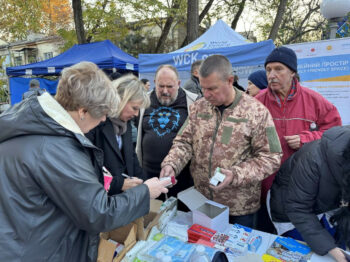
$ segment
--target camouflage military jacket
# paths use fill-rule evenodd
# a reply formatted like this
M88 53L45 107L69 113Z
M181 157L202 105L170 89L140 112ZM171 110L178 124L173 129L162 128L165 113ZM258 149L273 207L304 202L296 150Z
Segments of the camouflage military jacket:
M261 181L279 168L281 156L281 148L278 136L270 113L260 102L236 89L236 94L233 104L224 110L222 116L218 109L203 98L191 105L189 116L173 141L173 145L167 156L162 163L162 167L166 165L172 165L177 175L189 160L191 160L190 168L196 189L209 199L228 206L230 210L230 215L236 216L250 214L258 210L260 206ZM211 190L209 186L209 181L213 174L216 167L227 169L233 171L234 177L231 185L218 192Z

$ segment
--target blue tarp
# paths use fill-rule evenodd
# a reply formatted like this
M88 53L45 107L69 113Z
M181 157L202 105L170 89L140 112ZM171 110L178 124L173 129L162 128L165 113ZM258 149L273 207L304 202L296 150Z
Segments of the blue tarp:
M214 49L234 46L248 43L248 40L238 33L236 32L230 27L222 20L219 20L203 34L198 38L191 43L184 47L171 53L177 53L193 51L201 49L201 50L206 49Z
M170 64L176 67L179 73L179 77L183 85L186 80L190 78L190 69L193 62L200 59L204 59L209 56L215 54L220 54L226 56L232 64L233 68L240 79L240 84L246 86L249 74L264 67L264 63L267 56L275 47L272 40L263 41L258 43L248 43L246 39L234 31L224 21L220 20L201 36L189 45L173 52L166 54L139 54L139 74L140 78L145 78L150 80L151 88L154 88L154 75L158 67L163 64Z
M28 91L30 82L33 78L12 77L11 79L10 77L10 86L11 104L13 105L22 101L22 94ZM55 81L39 78L35 78L36 79L40 82L40 86L41 88L46 90L47 91L51 94L55 94L58 82L59 81Z
M170 64L176 67L178 71L190 71L193 62L199 59L204 59L210 55L219 54L226 56L230 61L233 67L238 66L251 66L264 64L267 55L275 48L272 40L265 41L237 46L215 49L201 49L196 51L181 53L155 54L139 54L139 72L144 73L155 72L158 66L164 64Z
M104 41L78 45L74 45L72 48L57 56L44 61L15 67L8 67L6 70L8 76L37 75L59 75L63 68L68 67L82 61L88 61L93 62L103 69L108 68L113 68L137 71L138 69L138 60L121 50L110 41L106 40Z

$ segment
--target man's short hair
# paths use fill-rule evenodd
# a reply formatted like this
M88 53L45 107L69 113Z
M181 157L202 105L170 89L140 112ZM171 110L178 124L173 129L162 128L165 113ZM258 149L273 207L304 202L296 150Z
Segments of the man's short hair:
M140 80L144 85L148 82L149 82L149 80L144 78Z
M165 64L161 65L157 68L155 76L155 80L157 77L157 75L160 70L164 68L167 68L173 71L176 75L177 79L179 79L179 75L177 69L173 66L169 64Z
M36 79L32 79L30 82L29 86L31 87L29 88L39 88L40 86L40 82Z
M204 60L200 68L199 73L201 77L207 77L213 73L216 72L220 76L222 80L226 80L228 77L232 76L232 66L230 62L225 56L221 55L211 55Z
M191 68L191 74L193 74L195 70L197 70L201 65L203 61L204 60L196 60L196 61L192 63Z

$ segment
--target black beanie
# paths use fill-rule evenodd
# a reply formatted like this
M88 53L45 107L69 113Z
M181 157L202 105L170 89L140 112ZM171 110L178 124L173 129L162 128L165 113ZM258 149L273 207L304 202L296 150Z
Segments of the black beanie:
M248 76L248 80L252 82L255 86L262 90L263 89L267 88L268 84L266 73L266 71L264 70L259 70L252 73Z
M282 46L282 47L275 48L269 55L266 59L265 63L265 67L266 69L266 65L271 62L279 62L285 65L290 68L293 72L297 72L297 58L295 53L292 49L285 47Z

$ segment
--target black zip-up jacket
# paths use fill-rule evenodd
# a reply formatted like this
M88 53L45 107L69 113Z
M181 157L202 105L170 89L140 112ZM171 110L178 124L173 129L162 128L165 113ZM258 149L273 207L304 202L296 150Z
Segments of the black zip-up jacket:
M335 241L331 235L322 226L317 217L317 215L336 209L340 206L341 194L341 182L344 176L350 174L350 161L349 156L350 146L350 129L346 127L334 127L325 132L321 139L306 144L289 158L282 166L277 174L271 189L271 200L270 200L272 220L276 222L292 222L296 228L313 251L320 255L325 255L332 249L336 247Z

